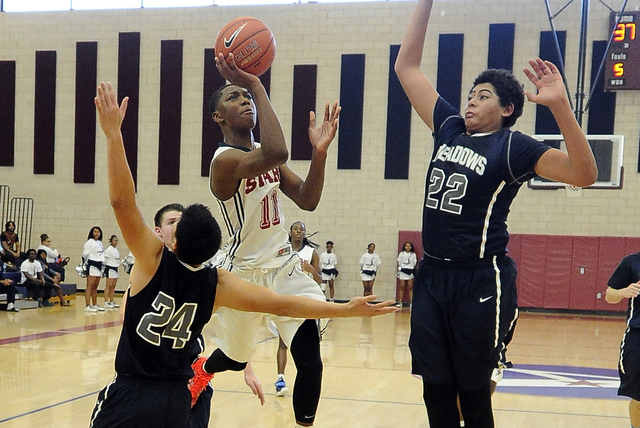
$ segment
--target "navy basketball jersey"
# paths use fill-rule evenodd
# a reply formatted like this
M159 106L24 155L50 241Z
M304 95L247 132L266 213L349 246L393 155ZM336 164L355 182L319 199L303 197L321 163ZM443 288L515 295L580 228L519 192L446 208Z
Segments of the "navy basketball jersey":
M218 278L216 269L203 266L195 268L186 265L179 261L176 256L165 247L158 270L144 289L134 296L128 295L123 326L116 354L115 367L117 374L147 378L181 378L188 379L193 376L191 365L196 344L204 326L209 320L212 314Z
M625 288L631 284L640 281L640 252L628 255L622 260L612 275L607 284L610 287L617 290ZM640 328L640 315L634 306L637 297L628 299L628 308L627 312L628 322L628 326L634 328Z
M550 147L524 134L503 129L495 133L467 135L464 121L458 111L440 97L434 109L434 150L427 174L423 215L423 247L426 254L433 257L451 260L472 260L505 253L508 240L506 221L510 206L522 183L535 176L534 168L538 160Z

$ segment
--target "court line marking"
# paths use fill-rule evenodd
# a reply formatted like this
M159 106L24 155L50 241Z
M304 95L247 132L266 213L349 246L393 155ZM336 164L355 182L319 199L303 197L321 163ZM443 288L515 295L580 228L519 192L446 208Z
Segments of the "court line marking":
M65 404L97 394L100 391L96 391L75 397L56 403L55 403L39 408L3 419L0 419L0 423L6 422L33 414L52 408ZM88 414L88 419L90 416Z
M68 328L26 335L17 336L0 339L0 346L10 344L20 343L60 336L81 332L89 331L121 325L121 321L111 321L105 323Z

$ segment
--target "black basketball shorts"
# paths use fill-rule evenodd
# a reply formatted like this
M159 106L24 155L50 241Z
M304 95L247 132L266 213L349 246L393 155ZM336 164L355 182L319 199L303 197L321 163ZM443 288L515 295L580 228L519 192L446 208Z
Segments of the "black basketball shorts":
M421 261L414 284L409 345L412 356L412 373L422 376L424 382L436 384L455 384L464 389L473 390L484 386L489 382L492 371L497 366L507 334L516 321L517 312L516 268L513 260L506 256L497 256L492 258L468 262L449 262L425 258Z

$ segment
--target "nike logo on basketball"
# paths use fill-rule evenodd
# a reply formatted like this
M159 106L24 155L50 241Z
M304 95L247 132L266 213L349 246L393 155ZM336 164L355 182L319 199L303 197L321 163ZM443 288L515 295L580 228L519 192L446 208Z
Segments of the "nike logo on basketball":
M228 49L233 43L235 39L243 28L248 24L246 23L245 23L234 31L234 32L228 40L225 35L224 40L224 47Z
M494 296L487 296L489 297L480 298L479 301L481 303L483 303L491 299Z

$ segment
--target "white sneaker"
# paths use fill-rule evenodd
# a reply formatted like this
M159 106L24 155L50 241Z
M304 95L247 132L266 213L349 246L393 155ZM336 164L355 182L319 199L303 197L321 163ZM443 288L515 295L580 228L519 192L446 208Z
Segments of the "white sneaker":
M114 309L115 307L113 302L105 302L104 304L104 308L107 309Z
M97 311L102 312L106 310L102 307L98 305L92 305L93 308Z
M97 312L97 308L96 310L93 305L90 305L85 307L85 312L92 313L93 313Z
M113 301L111 302L110 303L111 307L114 308L118 308L121 306L119 305L114 301Z
M493 382L497 384L498 383L503 379L503 368L501 367L497 367L499 368L494 368L492 373L491 380Z

